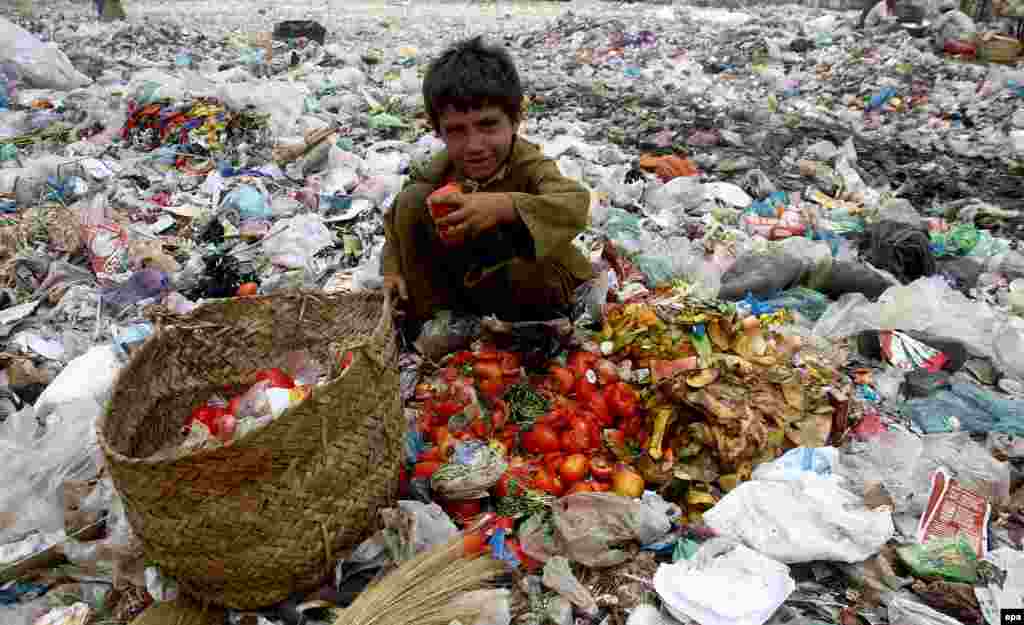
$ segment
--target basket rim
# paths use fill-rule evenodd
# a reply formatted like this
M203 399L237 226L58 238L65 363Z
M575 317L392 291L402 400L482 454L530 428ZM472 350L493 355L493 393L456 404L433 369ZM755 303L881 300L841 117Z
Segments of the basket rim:
M297 409L312 398L317 388L309 396L293 406L289 406L284 412L269 423L223 445L217 447L186 450L179 447L170 455L161 455L159 451L145 458L139 458L128 456L116 450L108 439L106 431L112 412L113 399L108 400L95 426L98 445L107 457L121 465L152 466L172 464L185 459L199 459L210 457L226 449L238 446L276 422L287 419ZM373 333L367 339L366 344L356 347L352 363L343 371L318 389L320 393L340 383L358 366L368 366L371 359L363 350L371 343L389 340L387 336L392 316L392 303L390 295L384 294L379 319ZM277 299L301 299L310 296L333 300L341 300L353 298L372 299L376 292L327 294L319 291L290 291L290 292L248 297L247 301L263 301ZM196 309L184 315L167 314L161 317L184 322L197 316L203 306L230 301L234 298L221 298L208 301ZM160 333L167 324L155 324L155 329L131 360L142 355L146 346L159 338ZM130 361L118 374L114 386L115 390L123 374L133 365Z

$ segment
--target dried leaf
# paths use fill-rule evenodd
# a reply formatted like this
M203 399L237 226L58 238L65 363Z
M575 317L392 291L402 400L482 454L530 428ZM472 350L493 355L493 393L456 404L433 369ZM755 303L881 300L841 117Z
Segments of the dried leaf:
M801 383L782 384L781 387L783 395L787 404L797 410L803 410L804 406L804 388Z
M696 388L702 388L716 381L719 377L720 373L718 369L706 369L689 376L686 381L689 386Z
M731 343L731 333L726 328L726 323L721 319L713 319L707 326L708 333L715 347L722 351L729 350Z

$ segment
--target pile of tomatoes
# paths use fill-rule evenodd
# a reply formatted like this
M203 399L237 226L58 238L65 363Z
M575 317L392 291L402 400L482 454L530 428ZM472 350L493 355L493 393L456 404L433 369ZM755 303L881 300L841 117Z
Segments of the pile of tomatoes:
M420 384L415 391L419 406L418 429L430 446L420 454L411 478L429 478L448 458L456 442L473 439L483 440L503 451L510 469L491 490L496 498L521 496L526 490L539 490L554 496L583 492L611 492L637 498L643 491L644 479L628 462L647 442L646 413L637 390L621 379L617 365L592 352L580 351L570 354L563 363L553 362L544 373L525 375L518 354L484 347L474 351L453 354L432 382ZM517 417L515 404L524 387L542 399L546 410L527 421ZM456 422L467 425L455 431L449 425ZM449 507L462 508L462 502L447 502ZM455 517L470 510L458 509Z

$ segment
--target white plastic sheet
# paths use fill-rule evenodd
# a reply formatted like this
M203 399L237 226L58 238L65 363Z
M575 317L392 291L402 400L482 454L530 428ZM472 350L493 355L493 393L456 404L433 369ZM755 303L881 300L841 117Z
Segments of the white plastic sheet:
M67 56L54 44L45 44L30 33L5 18L0 17L0 64L9 63L26 83L37 88L63 90L69 90L90 85L92 80L74 68Z
M891 510L886 507L870 510L865 506L862 498L841 488L834 480L808 474L791 481L752 481L741 484L704 515L705 524L723 535L735 538L764 554L785 563L798 563L819 560L853 563L862 561L875 554L894 534Z
M795 583L789 573L789 567L744 546L715 539L703 545L692 560L681 560L673 564L660 564L654 578L654 587L671 615L683 622L692 619L703 625L763 625L795 589Z

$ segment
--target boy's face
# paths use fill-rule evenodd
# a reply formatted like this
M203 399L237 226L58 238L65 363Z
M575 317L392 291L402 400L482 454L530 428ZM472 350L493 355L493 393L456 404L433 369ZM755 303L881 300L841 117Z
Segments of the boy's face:
M468 178L476 180L485 180L493 176L508 156L518 127L499 107L487 106L483 108L463 113L449 107L439 116L441 138L446 142L449 157L458 171Z

